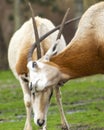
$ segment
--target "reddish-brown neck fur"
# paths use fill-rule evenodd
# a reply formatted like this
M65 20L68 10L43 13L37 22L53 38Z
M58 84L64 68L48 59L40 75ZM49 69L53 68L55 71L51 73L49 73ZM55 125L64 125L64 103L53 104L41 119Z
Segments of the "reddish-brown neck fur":
M85 37L87 38L81 38L81 36L79 41L79 39L75 39L71 41L65 51L56 56L55 56L51 58L51 62L52 62L58 65L60 70L64 73L69 75L71 79L72 78L77 78L79 77L91 75L100 73L104 73L104 53L103 55L104 50L102 46L101 47L102 43L97 42L97 41L91 34L87 36ZM92 40L91 38L92 36Z

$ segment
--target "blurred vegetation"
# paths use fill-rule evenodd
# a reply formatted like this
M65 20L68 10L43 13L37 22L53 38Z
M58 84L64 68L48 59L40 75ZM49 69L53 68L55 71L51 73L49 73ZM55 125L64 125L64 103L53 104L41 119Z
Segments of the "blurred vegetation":
M8 69L7 52L8 47L10 39L15 31L27 20L31 17L31 14L29 8L26 3L25 0L0 0L0 64L0 70L7 69ZM93 4L102 0L30 0L30 1L32 4L35 14L35 15L39 15L39 16L48 18L49 19L56 25L60 24L60 23L67 8L70 7L70 14L68 19L78 16L81 16L85 10ZM73 23L69 25L64 29L63 33L67 42L68 43L72 38L75 32L77 25L76 23Z
M86 10L89 6L94 4L95 3L102 1L103 0L83 0L83 9Z

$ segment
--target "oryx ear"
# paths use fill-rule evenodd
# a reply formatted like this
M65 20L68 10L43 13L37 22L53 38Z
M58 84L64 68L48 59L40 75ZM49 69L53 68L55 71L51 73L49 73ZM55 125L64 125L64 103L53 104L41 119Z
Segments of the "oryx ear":
M60 39L58 39L57 41L56 39L55 45L54 43L51 47L46 53L44 57L44 60L49 61L51 57L57 54L58 52L58 45L60 41Z

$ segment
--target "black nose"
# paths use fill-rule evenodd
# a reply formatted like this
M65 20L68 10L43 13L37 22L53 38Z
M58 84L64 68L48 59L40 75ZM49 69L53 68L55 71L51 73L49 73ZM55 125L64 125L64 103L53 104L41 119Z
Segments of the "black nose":
M37 122L37 123L40 127L44 125L43 124L45 123L45 120L38 119Z

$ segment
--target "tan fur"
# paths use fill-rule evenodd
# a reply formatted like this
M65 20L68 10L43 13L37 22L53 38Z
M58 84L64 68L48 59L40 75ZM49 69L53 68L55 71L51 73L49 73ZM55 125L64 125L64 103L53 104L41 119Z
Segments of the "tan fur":
M21 26L21 28L20 29L16 31L10 41L9 47L8 50L8 57L9 65L11 69L18 80L18 76L22 74L26 74L28 71L27 66L26 68L27 64L27 58L28 52L31 46L35 41L35 39L33 27L32 21L31 19L27 21ZM39 33L39 35L40 37L50 30L54 28L55 27L51 21L47 19L43 18L41 18L37 16L36 18L36 22ZM43 56L46 52L55 41L55 40L57 36L58 31L55 32L48 37L43 41L42 40L41 47L42 54ZM64 48L66 44L65 43L63 36L61 39L62 39L63 43L60 45L63 46L59 49L62 50L62 48ZM36 49L33 54L33 59L36 60L37 58L36 53Z
M28 72L27 65L27 60L28 52L31 47L31 45L29 41L25 46L24 45L20 52L18 60L16 64L16 71L18 75L25 74L29 73ZM44 55L47 51L49 47L48 46L48 41L46 38L41 44L42 51L42 55ZM33 54L33 60L36 60L37 59L37 55L36 52L37 54L36 49Z
M31 102L26 102L26 106L30 108L31 106Z
M52 58L51 61L57 64L62 72L67 74L71 76L71 78L75 78L85 76L94 74L99 73L104 73L104 59L102 53L104 52L103 48L99 47L98 46L93 44L93 43L97 42L93 39L89 41L87 40L89 39L82 41L74 41L72 45L68 47L65 51L57 56ZM80 42L80 44L78 47L78 43ZM61 61L63 62L60 62Z
M104 2L100 2L102 3L97 4L87 11L86 12L82 17L81 21L80 21L78 29L75 36L74 37L65 50L61 53L53 57L52 57L50 61L57 65L59 65L58 66L62 73L68 74L70 77L71 78L76 78L80 77L85 76L102 73L103 75L104 71L104 32L102 29L103 26L104 28L104 25L103 20L101 25L97 24L97 22L99 23L100 17L103 17L104 20L104 12L103 14L104 8ZM88 19L89 16L91 11L92 18ZM87 24L85 20L89 20ZM94 21L93 22L93 17L96 20ZM101 28L99 31L100 26ZM93 11L98 11L96 12ZM102 14L103 16L100 15ZM94 13L94 17L93 15Z
M45 107L47 103L48 105L49 100L49 96L51 92L51 91L48 87L47 91L45 91L39 92L42 94L41 99L41 104L40 108L39 108L42 113L44 113ZM45 96L44 97L44 95L45 95Z

